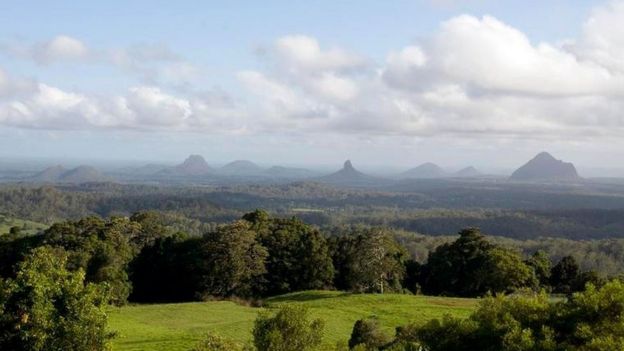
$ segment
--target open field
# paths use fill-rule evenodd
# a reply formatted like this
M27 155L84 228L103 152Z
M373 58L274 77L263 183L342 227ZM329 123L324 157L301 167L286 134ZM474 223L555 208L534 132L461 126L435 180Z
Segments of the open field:
M260 308L247 307L226 301L216 302L146 305L137 305L111 309L109 316L110 328L119 334L113 343L113 350L118 351L159 350L187 351L208 331L231 338L240 342L250 341L253 322ZM393 334L395 327L413 321L424 321L448 314L465 317L471 312L475 304L475 300L471 299L447 298L391 294L379 295L321 291L310 291L285 295L267 299L264 308L273 308L280 304L303 304L309 307L314 317L326 320L325 343L329 345L348 340L354 322L364 317L376 316L389 334Z
M8 234L12 227L18 227L22 229L22 233L29 234L34 234L48 227L47 225L27 220L23 220L5 216L0 214L0 235Z

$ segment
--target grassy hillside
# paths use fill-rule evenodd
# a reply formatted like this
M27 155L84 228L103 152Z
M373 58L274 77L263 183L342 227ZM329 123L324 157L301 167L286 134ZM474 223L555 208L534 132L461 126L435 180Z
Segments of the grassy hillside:
M18 219L10 217L4 215L0 215L0 235L8 234L11 228L16 226L22 229L22 233L29 234L34 234L48 227L47 225L31 221Z
M113 308L109 315L111 329L118 333L112 350L119 351L162 350L188 350L208 331L222 335L243 342L250 340L250 334L254 319L260 309L238 305L232 302L206 302L200 303L142 305ZM388 294L384 295L356 294L321 291L311 291L289 294L268 299L265 304L265 308L273 308L280 304L303 304L309 307L313 315L326 321L325 342L329 345L348 340L353 325L356 320L364 317L377 316L388 334L393 334L395 327L413 321L424 321L447 314L458 316L467 316L474 306L476 300Z

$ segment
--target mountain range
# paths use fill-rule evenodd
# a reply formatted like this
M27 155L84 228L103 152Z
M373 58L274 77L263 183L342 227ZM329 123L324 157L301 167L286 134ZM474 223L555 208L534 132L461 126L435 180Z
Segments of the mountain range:
M362 186L380 184L391 180L366 174L354 168L350 159L344 162L342 169L330 174L322 176L318 172L302 168L275 166L265 168L247 160L237 160L220 167L211 167L201 155L190 155L180 164L173 166L168 166L152 164L134 168L126 168L123 172L111 173L118 179L127 179L131 181L151 180L161 182L169 179L210 181L220 183L232 181L270 181L311 180L329 184ZM556 159L547 152L542 152L512 173L510 179L516 181L572 181L581 179L572 163L565 162ZM44 170L28 178L27 181L57 183L78 183L111 181L112 178L89 166L80 166L70 170L58 165ZM401 179L475 178L484 176L480 171L471 166L467 167L455 172L448 171L433 163L429 162L407 170L393 178Z

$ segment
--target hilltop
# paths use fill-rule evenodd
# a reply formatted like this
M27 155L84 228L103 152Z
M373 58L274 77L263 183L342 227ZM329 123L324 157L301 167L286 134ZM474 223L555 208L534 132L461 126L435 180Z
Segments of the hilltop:
M428 162L406 171L400 175L404 178L437 178L444 177L446 174L444 170L440 167L434 163Z
M582 179L579 176L575 167L572 163L562 161L557 159L547 152L542 152L512 173L510 179L514 180L531 181L538 181L542 180L553 181L573 181Z

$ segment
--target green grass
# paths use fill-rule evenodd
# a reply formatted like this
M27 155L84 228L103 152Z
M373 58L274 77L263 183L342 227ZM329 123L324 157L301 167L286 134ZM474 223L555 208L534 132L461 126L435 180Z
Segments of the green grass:
M188 350L200 340L205 333L212 332L244 343L251 339L251 330L254 320L261 309L243 306L231 302L216 302L148 305L137 305L111 309L109 315L110 328L118 333L113 343L113 351L166 350ZM339 341L347 341L355 321L365 317L376 316L389 335L393 335L395 326L404 325L410 322L422 322L448 314L461 317L467 317L474 307L476 300L391 294L380 295L366 294L351 294L339 292L319 291L310 291L279 296L266 300L265 308L274 308L280 304L304 304L309 308L313 316L326 320L324 342L328 345L334 345Z
M0 235L8 234L11 228L16 226L21 228L23 234L28 234L30 235L35 234L44 229L48 228L48 226L44 224L31 221L14 218L3 215L0 215Z

